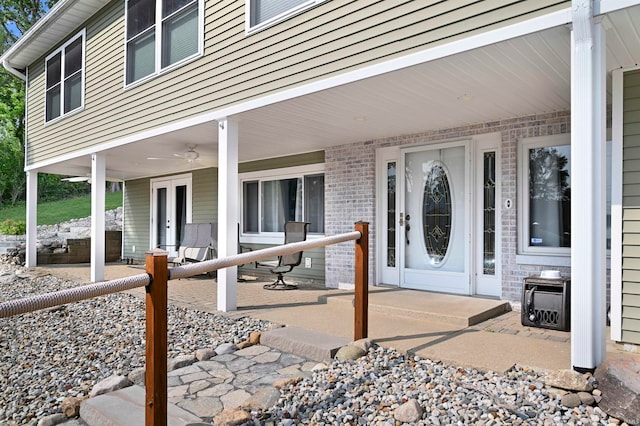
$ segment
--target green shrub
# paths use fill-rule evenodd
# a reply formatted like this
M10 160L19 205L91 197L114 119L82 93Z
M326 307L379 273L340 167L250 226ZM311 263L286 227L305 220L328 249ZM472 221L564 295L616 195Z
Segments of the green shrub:
M7 235L22 235L26 233L26 223L23 221L17 221L8 219L0 223L0 233Z

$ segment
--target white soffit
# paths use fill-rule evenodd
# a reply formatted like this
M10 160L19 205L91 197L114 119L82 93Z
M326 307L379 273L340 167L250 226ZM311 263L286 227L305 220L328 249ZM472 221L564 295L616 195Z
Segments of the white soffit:
M71 34L78 29L93 15L109 2L108 0L61 0L26 33L0 58L0 62L5 61L15 69L24 69L40 57L62 42Z
M258 158L279 155L292 147L308 150L322 149L328 146L433 130L545 112L564 111L570 109L570 34L568 26L563 26L366 79L239 114L241 143L252 146L250 154ZM467 94L471 99L467 100L459 99ZM241 150L241 158L250 153Z
M609 14L603 23L606 29L607 57L607 70L610 71L617 68L628 68L637 66L640 62L640 6L635 6L630 8L620 10Z

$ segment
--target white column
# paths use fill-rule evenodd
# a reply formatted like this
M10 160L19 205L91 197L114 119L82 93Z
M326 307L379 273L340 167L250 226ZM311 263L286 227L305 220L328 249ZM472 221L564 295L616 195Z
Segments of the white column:
M606 117L605 92L606 85L604 31L601 23L593 19L593 2L588 0L573 0L572 8L571 109L571 219L572 223L571 252L572 281L571 296L571 366L578 371L592 370L603 361L605 354L606 271L605 224Z
M106 161L103 153L92 154L91 195L91 282L97 282L104 281L105 255L105 196L106 174Z
M28 171L26 173L26 258L25 262L27 267L33 267L37 266L37 202L38 196L37 192L38 186L38 172Z
M218 257L221 258L230 255L237 254L238 197L238 128L237 123L229 119L218 119L218 237ZM220 269L217 274L217 310L222 311L233 311L237 309L237 267Z

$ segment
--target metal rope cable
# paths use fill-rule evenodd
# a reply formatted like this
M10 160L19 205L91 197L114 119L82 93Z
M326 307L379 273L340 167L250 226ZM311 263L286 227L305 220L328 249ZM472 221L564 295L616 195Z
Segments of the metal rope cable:
M7 301L0 303L0 318L4 318L70 303L88 299L103 295L119 292L145 286L149 284L151 279L147 273L109 281L81 286L50 293L32 296L15 300Z

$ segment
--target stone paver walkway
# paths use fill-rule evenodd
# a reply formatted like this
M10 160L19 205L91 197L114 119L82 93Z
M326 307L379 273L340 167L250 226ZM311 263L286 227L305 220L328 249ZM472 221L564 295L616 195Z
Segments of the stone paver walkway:
M260 345L242 349L230 354L218 355L206 361L200 361L188 366L168 372L168 401L192 413L207 423L224 409L234 408L248 405L257 408L270 408L277 400L279 393L273 386L276 381L286 378L311 376L311 369L318 364L294 355L277 351Z
M280 396L279 388L288 386L305 377L311 377L311 370L319 364L293 354L282 352L260 344L225 353L169 371L167 379L167 390L168 402L189 413L179 416L183 419L191 414L204 423L211 424L223 410L238 411L248 416L251 411L257 412L266 411L275 404ZM132 373L129 377L136 389L128 388L87 399L81 409L81 419L67 421L64 426L80 425L98 423L120 424L129 423L144 422L144 375ZM184 424L174 415L173 420L174 424ZM113 411L114 404L121 406L117 413Z

